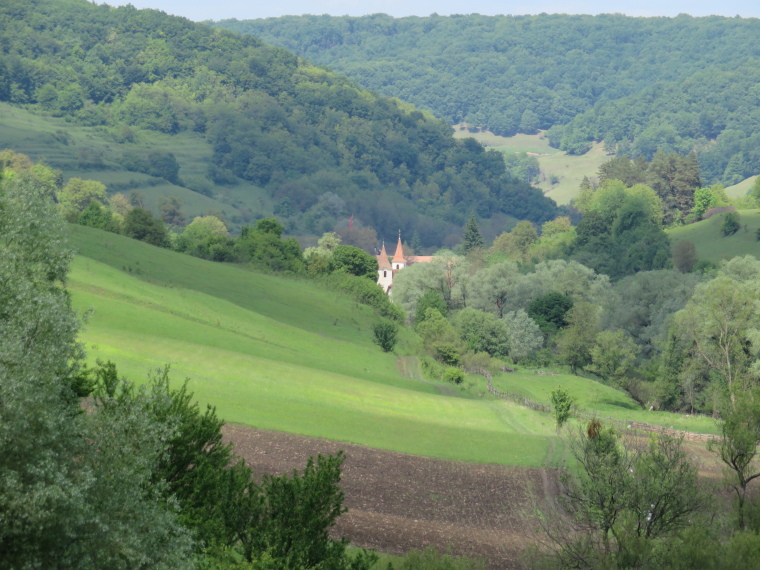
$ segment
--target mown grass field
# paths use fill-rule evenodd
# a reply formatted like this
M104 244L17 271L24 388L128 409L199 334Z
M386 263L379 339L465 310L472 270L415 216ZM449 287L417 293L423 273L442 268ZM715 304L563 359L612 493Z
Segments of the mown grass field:
M82 336L90 360L113 360L122 374L139 381L150 371L169 364L175 383L189 377L189 386L200 402L213 404L227 421L262 428L367 445L373 447L440 458L538 468L565 455L550 415L488 397L476 398L482 377L470 377L470 398L464 398L452 388L401 376L395 355L382 353L372 342L371 326L379 319L367 308L310 280L267 275L228 265L208 262L89 228L70 226L71 242L78 252L68 283L77 310L91 312ZM493 381L498 387L547 403L551 391L560 383L578 398L581 407L623 420L632 419L696 431L711 431L694 419L640 412L622 392L576 376L540 376L522 372L501 375ZM401 350L413 351L414 335L405 329L400 340Z
M571 155L551 147L541 133L534 135L519 134L512 137L501 137L487 131L472 133L460 125L455 125L455 137L460 138L473 137L485 146L507 153L525 152L535 155L538 160L541 171L540 179L535 185L559 204L567 204L576 196L584 176L594 177L601 165L612 157L604 152L602 143L595 144L588 153L578 156ZM559 181L553 185L551 179L554 175Z
M667 230L673 244L686 240L692 241L695 245L698 258L707 259L716 263L724 259L729 259L735 256L752 255L760 258L760 242L757 238L756 232L760 227L760 209L739 210L741 228L737 233L724 238L721 233L722 214L715 215L698 223Z

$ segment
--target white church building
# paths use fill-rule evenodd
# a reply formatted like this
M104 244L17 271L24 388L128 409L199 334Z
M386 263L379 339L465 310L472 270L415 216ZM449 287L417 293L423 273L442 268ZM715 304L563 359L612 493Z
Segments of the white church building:
M400 232L395 253L391 261L383 243L381 251L377 256L378 262L378 285L381 286L385 293L389 294L392 288L394 277L397 272L414 263L424 263L432 261L432 256L405 256L403 250Z

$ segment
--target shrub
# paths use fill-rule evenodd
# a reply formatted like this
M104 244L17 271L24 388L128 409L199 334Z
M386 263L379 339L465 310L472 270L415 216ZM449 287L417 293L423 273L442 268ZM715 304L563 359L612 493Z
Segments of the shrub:
M398 326L393 323L384 322L373 325L374 343L381 347L384 352L391 352L396 345L398 332Z
M551 396L552 412L556 422L557 429L561 428L570 418L572 413L572 408L575 402L575 398L571 396L559 385L557 388L551 392Z
M723 217L723 221L721 227L721 232L724 237L732 235L738 231L740 227L740 217L738 213L734 211L726 212Z
M456 384L461 384L464 379L464 373L461 369L454 367L447 367L444 371L443 376L443 380Z
M337 271L326 277L323 281L331 288L345 292L352 296L357 302L368 305L379 315L399 323L403 322L405 318L404 310L393 304L389 298L377 284L363 277L357 277L342 271Z

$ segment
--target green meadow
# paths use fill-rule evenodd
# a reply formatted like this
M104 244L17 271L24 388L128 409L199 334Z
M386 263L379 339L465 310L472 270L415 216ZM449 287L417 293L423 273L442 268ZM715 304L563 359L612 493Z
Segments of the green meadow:
M90 359L114 360L122 374L135 379L144 378L148 371L169 363L175 382L190 378L189 385L200 402L214 404L226 421L441 458L531 466L544 464L555 436L551 418L511 403L442 395L434 384L404 378L397 372L395 355L382 353L371 341L371 324L378 319L366 308L308 281L269 276L179 255L118 236L72 226L72 243L80 253L73 265L68 284L77 310L91 311L82 337Z
M629 421L644 422L659 426L702 433L717 433L717 425L713 418L705 416L695 416L656 411L645 411L623 391L600 382L569 374L558 373L550 374L538 374L530 370L519 370L514 373L502 373L494 377L493 384L498 389L528 398L534 402L550 405L551 392L560 386L575 398L577 409L585 414L598 416L601 420L610 417L618 421Z
M730 186L725 189L728 196L732 198L737 198L745 196L750 190L754 184L758 176L752 176L739 183L732 186Z
M506 153L514 153L525 152L536 156L541 170L540 179L535 185L559 204L568 204L577 194L584 176L594 177L603 163L609 161L611 156L604 152L602 143L597 143L584 155L569 155L565 152L551 147L542 133L531 135L520 134L510 137L502 137L487 131L471 133L464 125L455 125L455 138L473 137L485 146ZM556 177L556 183L552 183L552 177Z
M692 241L695 245L698 258L712 261L716 263L724 259L729 259L735 256L753 255L760 258L760 242L757 238L756 232L760 227L760 208L750 210L739 210L741 228L733 235L725 237L721 233L722 215L718 214L697 223L668 230L666 230L674 245L679 242L685 240Z
M402 377L394 354L384 354L372 341L371 326L379 320L370 309L307 279L267 275L231 265L209 262L148 245L113 234L79 226L70 226L71 243L77 252L68 283L76 309L89 315L81 337L91 361L113 360L122 374L140 382L150 371L169 364L174 382L188 381L199 402L213 404L225 421L439 458L537 467L564 455L550 415L486 396L476 397L482 377L470 377L471 389L464 394L449 385ZM621 392L588 379L571 376L539 376L526 371L499 375L493 382L500 388L548 403L550 392L560 383L578 398L580 407L621 419L635 419L698 431L710 431L708 426L667 413L655 421L655 414L638 411L634 403ZM400 352L413 353L416 340L411 331L402 330Z

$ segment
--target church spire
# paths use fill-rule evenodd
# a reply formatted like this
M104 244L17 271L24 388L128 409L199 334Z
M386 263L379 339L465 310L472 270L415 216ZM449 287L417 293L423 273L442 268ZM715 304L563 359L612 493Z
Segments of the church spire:
M398 263L405 264L405 260L403 250L400 232L399 229L399 234L397 246L393 260L394 263Z

